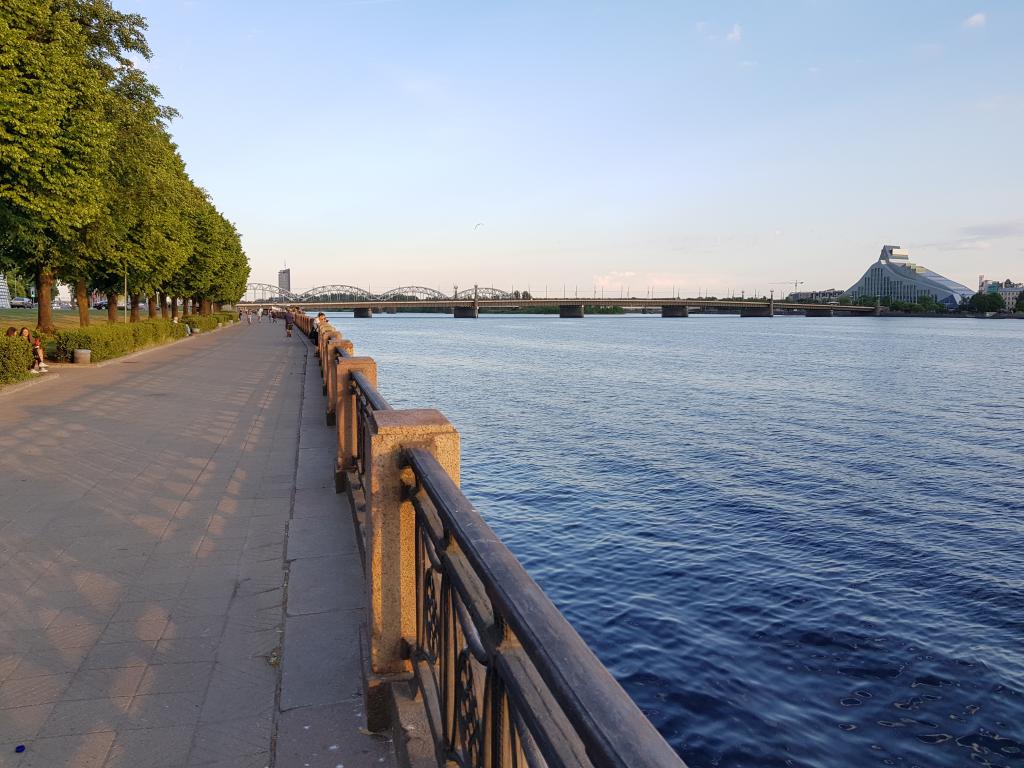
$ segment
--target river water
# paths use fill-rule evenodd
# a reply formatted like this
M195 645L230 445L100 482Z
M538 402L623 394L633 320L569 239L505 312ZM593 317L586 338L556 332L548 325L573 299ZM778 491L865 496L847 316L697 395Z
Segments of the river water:
M679 320L639 315L563 320L549 316L492 316L457 321L447 315L380 315L366 321L339 314L334 321L358 350L378 360L381 393L396 407L437 407L462 434L463 490L691 768L797 766L1024 766L1024 322L977 320L699 316Z

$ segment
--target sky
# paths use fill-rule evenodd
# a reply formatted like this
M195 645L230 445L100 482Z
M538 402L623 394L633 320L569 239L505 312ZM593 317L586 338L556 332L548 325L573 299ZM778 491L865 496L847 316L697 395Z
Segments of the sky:
M241 232L255 282L274 283L283 263L291 268L293 291L328 284L356 285L377 292L405 284L445 290L476 284L541 291L714 295L850 287L888 243L904 246L914 261L974 288L979 277L1024 279L1024 2L883 2L811 0L784 2L325 0L113 0L119 9L146 15L154 58L143 66L181 116L171 128L191 174Z

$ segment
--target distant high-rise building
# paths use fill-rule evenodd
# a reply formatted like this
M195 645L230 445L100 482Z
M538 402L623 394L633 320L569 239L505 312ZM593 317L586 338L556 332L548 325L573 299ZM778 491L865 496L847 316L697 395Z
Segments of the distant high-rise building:
M9 288L3 273L0 273L0 309L10 309L10 298Z
M290 284L290 270L288 267L278 271L278 289L284 293L291 293Z
M857 283L844 294L854 299L865 297L887 298L914 303L920 297L928 295L947 308L953 310L973 295L973 291L965 286L919 265L911 263L907 251L898 246L884 245L878 259Z

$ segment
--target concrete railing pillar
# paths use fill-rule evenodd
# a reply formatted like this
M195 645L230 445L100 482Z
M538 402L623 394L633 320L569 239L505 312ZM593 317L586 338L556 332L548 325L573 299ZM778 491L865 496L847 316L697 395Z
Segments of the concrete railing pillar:
M317 345L320 362L323 391L324 394L328 394L328 382L332 368L331 359L328 353L328 347L331 342L341 338L341 334L332 327L328 325L323 325L318 332Z
M340 351L345 352L350 358L354 352L353 344L349 341L342 338L338 333L327 345L325 353L327 362L325 366L328 373L327 386L326 424L331 427L337 424L337 407L339 394L338 385L338 368L334 361L336 357L336 353Z
M452 424L438 411L430 409L410 410L374 411L368 421L368 454L365 458L366 476L366 505L365 542L370 638L370 666L375 674L392 674L410 671L411 667L404 651L406 644L415 642L417 613L415 515L413 503L404 496L403 472L411 474L411 470L401 468L401 449L414 446L428 449L458 485L460 470L460 437Z
M338 451L336 463L336 490L340 492L344 487L344 471L354 468L357 454L357 441L358 437L357 422L358 417L356 399L352 391L352 375L357 372L364 374L372 385L376 387L377 375L376 363L372 357L347 357L338 359L335 364L336 370L335 388L336 394L335 407Z
M317 353L321 361L321 367L325 366L325 359L327 340L332 334L341 335L339 331L329 322L323 322L318 330L317 347Z

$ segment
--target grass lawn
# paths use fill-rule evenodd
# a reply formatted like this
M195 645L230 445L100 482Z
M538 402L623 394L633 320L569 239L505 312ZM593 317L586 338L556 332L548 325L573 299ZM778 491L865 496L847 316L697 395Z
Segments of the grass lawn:
M0 333L4 333L9 326L14 326L18 329L25 326L34 331L37 320L37 309L0 309ZM58 329L75 328L79 327L79 321L77 308L72 310L53 310L54 325ZM90 310L90 322L94 324L106 323L106 310Z

